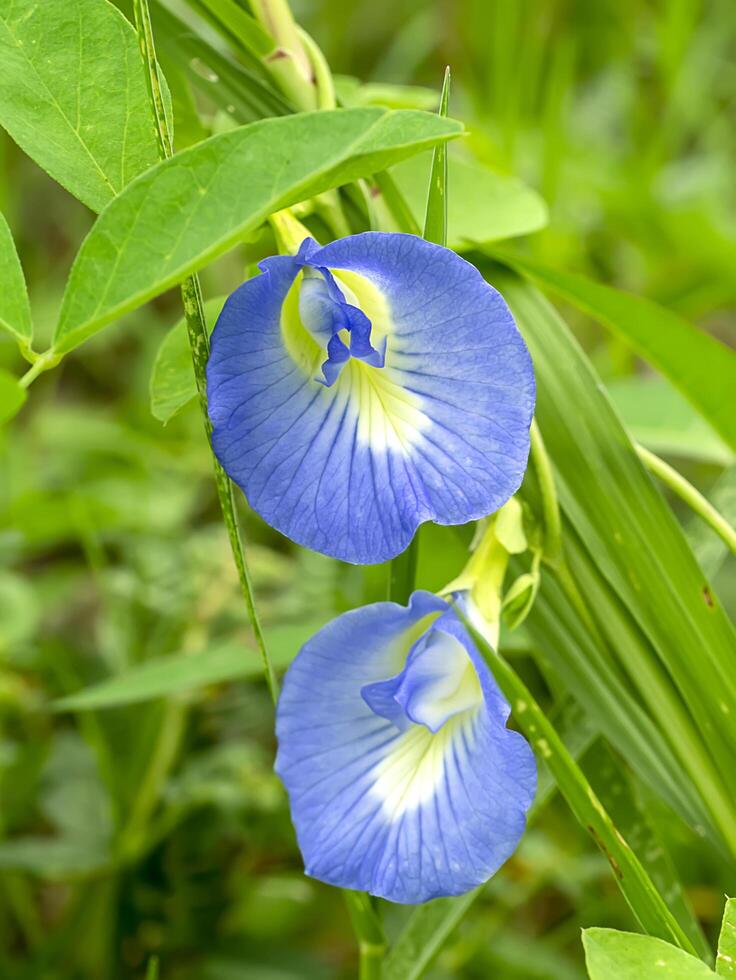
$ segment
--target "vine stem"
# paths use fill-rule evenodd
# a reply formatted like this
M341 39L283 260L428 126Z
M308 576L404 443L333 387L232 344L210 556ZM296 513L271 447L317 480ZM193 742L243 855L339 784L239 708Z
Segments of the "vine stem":
M240 585L262 661L265 676L274 704L278 696L278 684L267 649L255 604L253 586L236 514L232 484L213 452L212 454L216 487L222 513L237 571ZM206 435L211 448L212 427L208 412L206 390L206 367L209 356L209 343L200 284L197 275L192 275L180 286L200 406L202 411ZM147 0L134 0L135 21L146 75L160 157L166 159L174 154L173 143L164 105Z
M544 524L545 559L553 566L562 562L562 532L559 506L552 466L537 422L533 418L530 430L532 460L539 485L541 495Z
M636 452L646 469L663 483L698 515L720 537L733 553L736 553L736 531L712 504L676 470L659 457L636 443Z
M369 895L363 892L344 890L343 892L359 947L359 980L381 980L383 960L387 949L387 942L381 922Z

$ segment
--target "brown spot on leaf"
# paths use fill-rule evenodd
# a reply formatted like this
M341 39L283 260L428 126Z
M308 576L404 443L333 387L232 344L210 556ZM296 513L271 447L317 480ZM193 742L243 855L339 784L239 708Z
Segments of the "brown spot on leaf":
M614 857L613 857L595 829L592 825L588 825L587 829L595 841L600 850L604 853L615 875L619 880L623 880L623 873L620 866Z
M706 604L709 608L714 608L715 602L711 591L708 586L704 586L702 592L704 600Z

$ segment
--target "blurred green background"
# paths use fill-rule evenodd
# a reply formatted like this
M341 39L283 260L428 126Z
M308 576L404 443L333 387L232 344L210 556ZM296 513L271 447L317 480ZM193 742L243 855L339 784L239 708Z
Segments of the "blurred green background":
M93 340L33 386L33 397L13 425L0 434L0 978L143 978L150 955L159 955L163 978L291 980L354 977L357 956L340 893L303 877L282 789L273 774L272 714L219 517L198 410L192 405L164 427L150 415L148 388L153 359L164 332L180 317L177 296L166 295ZM320 44L334 72L366 82L423 85L431 107L446 63L453 69L452 114L467 122L473 153L499 171L521 177L542 194L550 209L550 224L525 243L536 258L654 298L728 342L736 338L736 12L732 0L448 0L432 2L301 0L294 14ZM486 890L439 958L431 977L565 980L584 977L579 930L588 925L635 928L604 861L554 796L540 813L518 852ZM286 664L300 638L337 611L383 596L385 570L350 568L291 546L244 509L257 595L276 658ZM42 341L48 338L72 258L93 217L0 134L0 205L15 235ZM642 369L630 351L574 310L565 311L635 435L672 457L698 485L708 488L727 450L661 379ZM53 712L52 701L135 664L162 656L224 647L250 649L251 675L174 698L96 712ZM697 913L711 936L720 918L723 890L718 864L691 852L674 827L672 846ZM420 583L438 588L463 564L463 535L439 548L431 528L421 540ZM242 280L244 265L269 250L260 240L210 267L202 277L207 296L222 295ZM540 682L526 659L523 635L511 650L531 682ZM0 344L0 363L18 371L17 355L10 342ZM736 594L731 565L717 582L724 597ZM386 908L388 931L399 929L406 912Z

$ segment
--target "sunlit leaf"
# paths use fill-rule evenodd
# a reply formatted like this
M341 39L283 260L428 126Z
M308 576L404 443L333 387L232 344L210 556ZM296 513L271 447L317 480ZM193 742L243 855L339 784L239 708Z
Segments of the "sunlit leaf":
M593 928L584 930L583 937L589 980L642 980L655 977L664 980L707 980L716 976L703 962L661 939L608 929Z
M425 113L365 108L310 113L267 120L210 138L159 164L124 190L104 211L83 243L71 272L64 297L54 345L57 351L68 351L114 319L175 284L233 246L247 232L277 210L333 187L373 173L423 148L459 134L460 124Z
M718 573L729 552L727 545L698 515L693 515L685 529L688 541L705 575L712 580ZM719 512L732 526L736 526L736 463L724 471L707 494L709 500Z
M119 11L106 0L6 0L0 10L0 122L22 149L66 189L94 211L100 211L133 178L156 162L158 158L141 59L134 31Z
M725 905L718 945L716 964L716 973L722 977L736 977L736 899L728 898Z

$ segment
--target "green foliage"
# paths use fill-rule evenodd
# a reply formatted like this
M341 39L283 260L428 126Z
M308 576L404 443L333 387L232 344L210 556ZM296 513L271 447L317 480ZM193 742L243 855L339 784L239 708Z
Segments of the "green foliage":
M722 466L732 462L735 454L678 391L663 379L637 376L611 380L605 387L626 428L635 440L657 454L711 463Z
M187 333L185 317L170 329L160 344L152 369L150 383L150 395L151 411L155 418L164 423L168 422L184 407L196 397L197 391ZM219 297L204 303L208 330L210 334L225 301L225 297Z
M598 928L584 930L583 936L589 980L640 980L644 977L654 976L679 980L705 980L716 976L705 964L684 952L656 938Z
M88 711L121 706L196 690L207 686L244 678L258 678L262 672L262 664L253 651L248 656L241 645L228 644L197 652L164 657L137 665L108 680L58 701L54 708L61 711ZM325 622L317 620L294 626L273 627L267 634L267 642L274 668L283 670L292 660L295 653Z
M668 377L723 437L732 449L736 449L736 421L730 407L730 399L736 387L736 354L710 336L693 328L678 316L640 297L626 294L578 276L560 272L505 252L495 252L497 256L530 277L539 284L589 313L613 331L652 365Z
M736 900L728 897L725 906L718 944L716 963L716 972L719 976L730 977L736 976Z
M0 14L0 123L24 150L56 180L94 211L100 212L127 183L158 160L146 88L134 31L117 9L105 0L55 0L42 4L28 0L8 0Z
M733 101L734 77L726 68L736 35L730 0L652 5L633 0L549 4L543 18L522 3L419 0L401 9L388 1L298 5L304 26L336 67L337 113L292 114L318 93L310 77L302 90L292 55L269 64L279 29L250 14L286 5L215 0L150 1L156 50L171 92L177 156L160 165L146 83L129 1L75 0L8 0L0 12L0 124L0 192L0 260L0 976L7 980L300 979L431 979L580 980L590 978L709 977L724 894L733 894L735 785L732 613L736 607L735 566L720 539L642 468L633 440L671 460L732 524L736 522L732 397L736 240L732 171L736 140L722 108ZM519 499L546 552L539 568L528 551L514 556L505 584L507 619L494 663L517 707L509 724L528 730L540 752L539 790L520 849L486 887L411 909L337 892L305 877L274 763L273 711L212 483L212 461L197 413L181 410L197 393L185 325L170 287L200 268L209 329L223 300L275 248L263 221L288 203L319 240L376 227L422 233L430 200L428 236L463 251L508 298L534 356L539 396L537 419L550 466L546 486L538 443ZM282 671L308 636L337 612L386 597L387 568L345 566L293 546L259 520L237 495L258 610L274 664ZM393 590L441 589L465 566L474 529L426 525L393 571ZM438 81L448 60L453 64L453 106L470 134L448 149L448 184L434 180L458 124L412 109L435 110ZM72 262L55 346L65 353L120 316L124 329L103 332L47 377L55 353L33 360L28 282L39 348L49 340ZM734 975L734 902L726 902L716 975ZM534 288L489 258L496 255L563 302L564 321ZM295 28L289 43L312 52L330 106L319 49ZM697 952L703 961L653 936L634 935L637 925ZM512 255L492 243L530 235ZM96 220L49 179L43 170L101 217ZM526 620L511 632L517 601Z
M4 217L0 212L0 329L6 330L23 343L30 343L33 331L30 309L25 281L10 229Z
M14 417L23 405L26 399L26 390L20 386L16 378L4 369L0 369L0 424L6 422Z
M527 234L543 228L547 221L547 209L539 195L517 178L500 174L477 162L448 153L448 246L457 250L466 250L476 244L482 244ZM393 168L392 174L415 219L420 221L424 213L431 159L427 156L417 156Z
M606 579L603 596L612 591L636 627L632 631L622 619L601 616L602 603L583 586L582 594L623 670L669 742L732 852L736 846L729 814L733 797L733 716L722 708L734 695L726 694L736 681L729 665L734 635L726 614L717 604L665 502L653 486L598 385L588 363L553 311L534 290L508 275L492 277L511 304L534 358L537 380L537 418L556 466L561 507L590 558ZM641 544L651 538L656 548ZM616 548L607 545L612 535Z
M113 320L160 293L232 247L245 233L261 224L272 212L333 187L372 173L420 149L459 134L459 124L426 114L366 108L272 119L214 137L165 161L121 193L99 218L81 248L70 275L53 344L58 353L69 351ZM243 182L242 171L247 165L249 180Z

